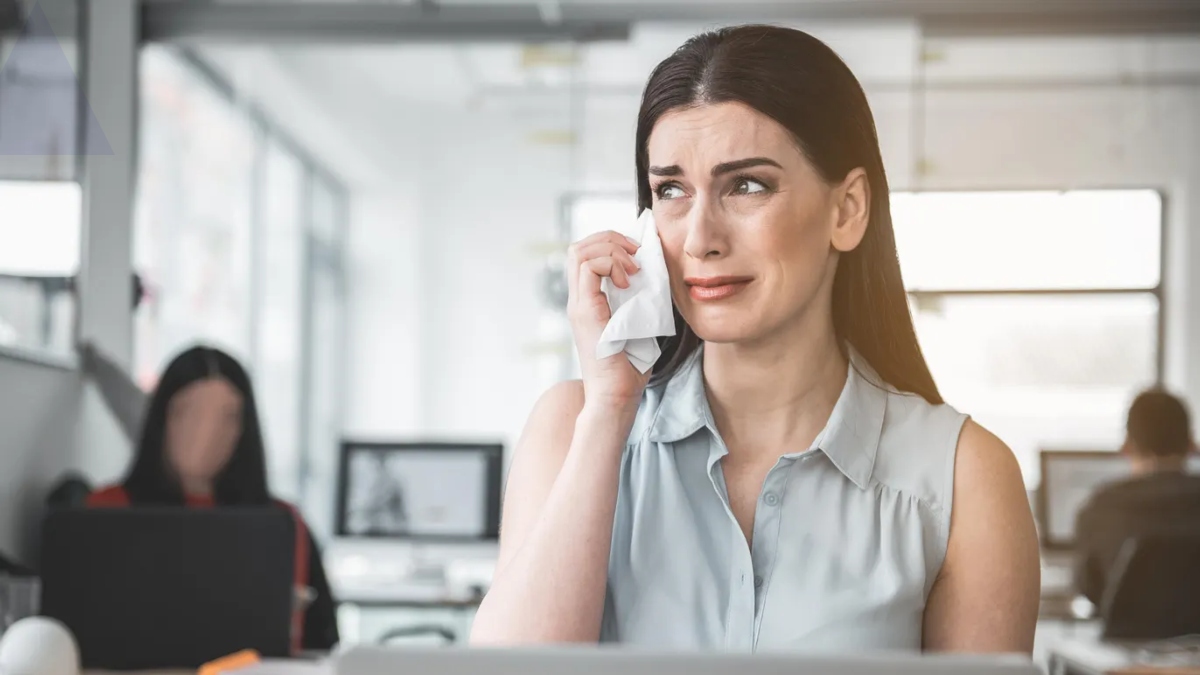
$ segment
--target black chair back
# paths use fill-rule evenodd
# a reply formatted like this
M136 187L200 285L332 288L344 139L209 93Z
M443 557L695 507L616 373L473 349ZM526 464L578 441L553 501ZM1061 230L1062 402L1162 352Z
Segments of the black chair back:
M1101 615L1104 620L1104 640L1159 640L1200 633L1200 534L1159 534L1126 540L1109 574L1107 588L1101 603Z

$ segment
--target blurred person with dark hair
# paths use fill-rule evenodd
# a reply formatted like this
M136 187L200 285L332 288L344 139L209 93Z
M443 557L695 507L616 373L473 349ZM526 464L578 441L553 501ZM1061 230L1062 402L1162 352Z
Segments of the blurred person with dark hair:
M328 650L338 642L335 604L323 567L320 551L298 511L291 505L272 497L268 488L264 443L249 374L232 356L211 347L193 347L176 356L167 367L148 403L122 370L91 345L83 348L86 373L98 381L109 405L127 428L134 419L142 419L133 465L121 483L95 491L86 499L89 507L172 507L203 508L280 507L293 515L296 525L295 580L298 598L294 629L297 649Z
M1130 460L1134 476L1107 486L1097 492L1079 513L1076 526L1078 564L1076 578L1077 589L1092 602L1098 605L1105 592L1106 578L1125 540L1141 535L1176 531L1187 526L1200 531L1200 476L1189 475L1185 472L1188 455L1194 451L1189 412L1184 402L1174 395L1161 390L1149 390L1136 397L1128 413L1126 439L1120 451Z

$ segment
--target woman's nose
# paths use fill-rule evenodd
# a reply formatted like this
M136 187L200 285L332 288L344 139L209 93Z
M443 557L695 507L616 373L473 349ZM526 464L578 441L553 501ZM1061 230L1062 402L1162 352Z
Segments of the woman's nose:
M684 253L690 257L702 260L721 256L727 253L728 243L724 228L719 215L713 207L708 204L706 200L697 200L686 220L686 237L684 243Z

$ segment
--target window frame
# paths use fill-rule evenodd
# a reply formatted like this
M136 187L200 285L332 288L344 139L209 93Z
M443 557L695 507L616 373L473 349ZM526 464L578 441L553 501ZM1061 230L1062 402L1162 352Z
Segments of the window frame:
M978 289L946 288L935 290L906 290L906 295L914 302L938 302L941 298L964 297L996 297L1029 296L1059 297L1076 296L1153 295L1158 303L1155 348L1154 385L1160 386L1164 385L1166 366L1166 352L1167 300L1166 283L1168 267L1168 195L1159 187L1131 186L1118 187L1076 187L1056 189L1038 188L1023 189L1007 187L1003 189L940 189L896 190L892 193L921 194L978 192L1001 193L1036 192L1110 192L1148 190L1158 195L1160 204L1159 237L1158 283L1152 286L1057 288L1000 288Z

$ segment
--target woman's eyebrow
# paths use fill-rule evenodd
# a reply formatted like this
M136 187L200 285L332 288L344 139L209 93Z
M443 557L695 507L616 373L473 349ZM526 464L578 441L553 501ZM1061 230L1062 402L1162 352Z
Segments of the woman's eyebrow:
M771 159L764 157L755 157L727 162L716 165L711 172L713 177L757 166L772 166L780 169L784 168L779 163Z
M757 166L773 166L780 169L784 168L777 161L764 157L753 157L716 164L711 172L713 177ZM667 166L651 166L647 169L649 174L657 176L680 176L684 173L680 165L671 165Z
M681 167L677 165L664 166L666 167L651 166L647 169L649 174L659 176L679 176L683 174Z

